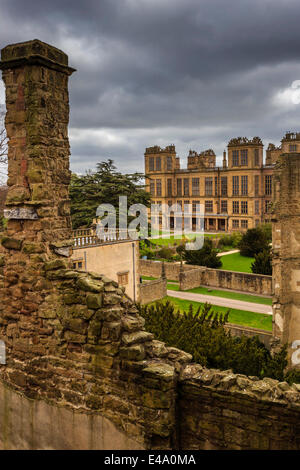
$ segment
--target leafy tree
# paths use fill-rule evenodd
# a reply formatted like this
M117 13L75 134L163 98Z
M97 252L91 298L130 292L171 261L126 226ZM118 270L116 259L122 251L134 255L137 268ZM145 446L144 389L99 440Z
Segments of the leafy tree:
M138 306L140 313L145 319L145 329L154 334L157 339L164 342L169 346L177 347L193 355L193 360L207 367L224 370L231 369L236 373L241 373L249 376L270 377L281 381L286 380L290 382L300 382L300 371L289 372L286 376L284 371L287 365L287 348L285 344L274 356L257 337L234 337L226 330L225 325L228 319L229 310L225 315L214 311L211 305L205 304L194 310L191 304L188 311L182 313L170 302L159 301L154 304Z
M141 258L145 256L149 259L153 259L155 257L155 253L153 249L151 249L152 244L151 243L148 239L144 239L139 241L140 256Z
M122 174L117 170L112 159L98 163L96 172L89 172L84 175L72 175L70 187L71 213L73 228L84 227L89 227L96 216L96 211L98 206L103 203L111 204L115 206L118 224L119 204L119 196L127 196L128 200L128 206L138 203L144 204L148 207L150 204L150 194L145 190L142 181L144 175L140 173L128 174Z
M266 233L259 227L257 227L252 229L248 229L246 233L243 236L239 245L241 255L243 256L254 257L254 255L264 250L268 249L269 243Z
M171 248L167 247L162 247L157 253L157 257L160 258L167 260L171 260L174 254L173 250Z
M206 266L212 268L218 268L222 266L222 263L220 257L217 257L217 250L213 248L212 240L208 239L205 239L204 243L202 248L198 250L188 250L186 249L182 250L182 256L186 263L194 265Z
M252 272L257 274L272 275L272 259L270 249L266 249L253 256L255 257L255 261L251 264L251 268Z
M269 243L273 242L272 241L272 224L270 223L263 223L265 224L261 224L259 227L263 232L265 235Z

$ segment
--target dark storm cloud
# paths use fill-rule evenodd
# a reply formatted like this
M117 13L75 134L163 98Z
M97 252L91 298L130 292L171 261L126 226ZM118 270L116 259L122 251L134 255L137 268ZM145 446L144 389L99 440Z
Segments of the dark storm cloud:
M3 45L37 37L62 49L69 54L70 64L78 69L70 81L71 117L70 121L71 161L74 171L80 171L95 166L97 161L110 157L124 170L143 169L143 148L155 144L164 145L173 142L181 155L185 155L190 147L200 150L211 146L220 155L229 138L239 135L259 135L267 141L274 140L277 144L286 128L299 129L300 105L292 104L289 88L292 82L300 78L299 40L300 2L289 0L136 0L38 1L2 0L0 8L0 40Z

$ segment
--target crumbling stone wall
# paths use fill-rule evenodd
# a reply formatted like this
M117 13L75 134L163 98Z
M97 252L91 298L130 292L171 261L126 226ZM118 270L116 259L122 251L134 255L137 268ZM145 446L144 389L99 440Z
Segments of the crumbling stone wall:
M137 313L137 309L118 284L105 276L73 270L70 264L70 224L68 194L69 168L69 147L67 134L68 114L68 76L73 72L64 53L37 40L3 48L1 64L7 95L7 112L6 123L9 139L9 190L5 213L9 220L7 231L1 241L0 338L6 343L7 361L0 366L0 448L83 448L104 449L115 429L117 438L112 447L157 449L200 448L281 448L285 447L300 448L299 439L300 394L297 386L268 380L260 381L233 374L229 371L210 371L192 363L190 355L154 339L152 335L144 330L144 321ZM63 429L74 434L69 438L50 428L56 417L66 420ZM89 423L94 423L88 439L77 439L83 428L83 437ZM238 406L239 420L234 421L234 408ZM254 423L252 407L257 411ZM220 425L223 435L216 434ZM17 418L14 408L21 410ZM245 443L244 437L248 432L250 436ZM272 432L278 432L276 439Z
M182 448L187 449L247 450L251 449L264 450L295 450L300 448L299 386L294 384L291 388L284 382L280 382L270 379L259 380L254 377L249 377L239 374L233 374L228 371L216 371L205 369L198 365L187 365L180 376L179 389L179 412L178 421L180 425L180 440Z

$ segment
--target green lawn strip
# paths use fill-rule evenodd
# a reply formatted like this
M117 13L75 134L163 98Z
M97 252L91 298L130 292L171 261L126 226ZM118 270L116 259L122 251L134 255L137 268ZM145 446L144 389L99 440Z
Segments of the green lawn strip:
M148 276L141 275L143 276L141 276L143 280L155 280L160 278ZM179 284L177 283L180 281L174 280L169 279L168 282L173 283Z
M149 241L154 244L161 246L165 246L177 244L177 245L181 244L184 240L184 236L177 236L177 238L174 238L174 235L172 235L168 238L150 238ZM189 240L193 240L195 238L196 234L197 233L192 233L188 234L185 234L185 238ZM214 238L218 235L216 234L205 234L204 236L207 238Z
M186 292L194 293L198 294L209 295L219 297L226 298L243 301L248 302L257 303L267 305L272 305L272 298L263 297L252 295L239 293L220 290L210 290L205 287L199 287L185 291ZM168 284L167 288L170 290L179 291L179 285Z
M252 273L251 269L251 265L254 260L254 258L241 256L239 252L227 255L225 255L221 256L222 266L220 269L233 271L242 272Z
M272 316L270 315L252 312L235 309L230 309L228 321L229 322L234 324L272 331ZM176 298L167 296L162 300L169 300L182 312L189 310L189 306L191 303L196 310L203 303L186 300ZM216 306L212 305L214 310L218 312L225 313L229 310L227 307Z

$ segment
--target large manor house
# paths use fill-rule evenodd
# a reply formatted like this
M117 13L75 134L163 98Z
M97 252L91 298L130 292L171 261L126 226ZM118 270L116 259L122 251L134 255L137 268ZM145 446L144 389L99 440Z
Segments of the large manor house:
M279 148L270 143L266 152L266 157L264 162L262 141L258 136L251 139L243 137L234 138L229 141L227 155L224 150L222 166L216 166L216 154L211 148L200 153L190 150L187 159L187 169L180 169L180 159L176 154L175 145L170 145L164 148L157 146L146 148L145 155L145 170L147 186L152 196L152 204L159 206L165 204L170 207L176 205L184 212L185 208L189 203L194 215L198 203L204 205L204 231L226 231L245 230L270 221L271 216L270 212L272 199L272 176L275 163L281 153L300 152L300 133L286 132ZM174 219L171 212L170 225L174 228ZM194 227L196 220L193 216L192 221Z

